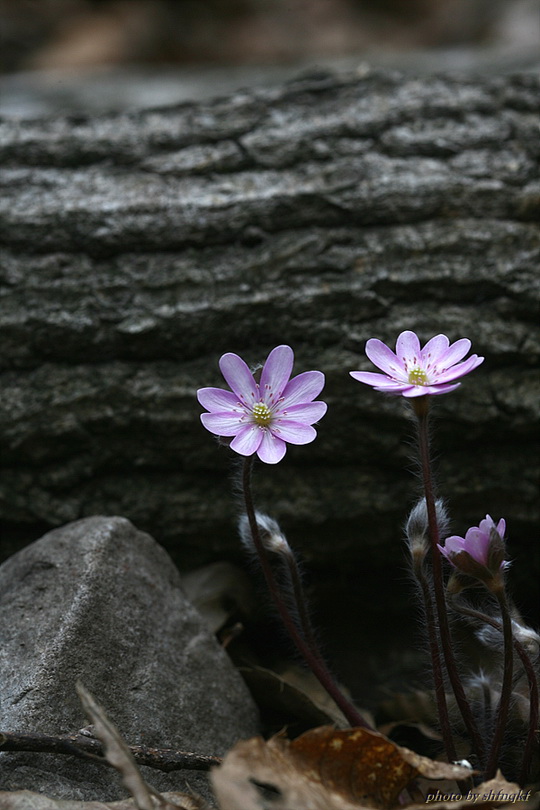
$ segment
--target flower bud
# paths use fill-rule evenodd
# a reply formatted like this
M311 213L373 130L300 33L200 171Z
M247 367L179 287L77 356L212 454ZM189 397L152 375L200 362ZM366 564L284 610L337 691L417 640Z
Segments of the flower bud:
M438 546L441 552L457 570L457 579L460 580L459 574L463 574L470 578L480 580L491 589L502 585L501 573L511 564L503 559L506 552L504 537L506 524L503 518L496 525L490 516L486 515L485 519L481 521L479 526L469 528L464 538L457 536L451 536L446 539L444 547Z
M412 510L406 523L405 532L412 559L415 564L422 562L429 550L429 530L427 509L425 497L417 502ZM448 529L448 516L442 500L438 499L435 504L437 525L438 525L440 535L445 534Z
M265 514L257 511L255 515L261 541L266 550L273 553L290 554L292 553L287 540L276 521ZM252 548L253 544L249 522L247 515L243 514L240 519L239 524L239 528L241 539L244 545L250 549Z

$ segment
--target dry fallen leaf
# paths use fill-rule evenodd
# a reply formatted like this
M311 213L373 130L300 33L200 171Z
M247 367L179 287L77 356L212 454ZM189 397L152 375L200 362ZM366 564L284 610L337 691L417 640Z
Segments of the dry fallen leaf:
M347 799L367 807L389 808L395 805L401 792L417 774L417 769L402 757L398 746L380 734L361 728L337 730L327 726L309 731L290 743L289 749L293 759L306 775Z
M305 765L311 766L326 784L335 783L333 787L351 798L359 799L373 807L392 807L402 790L419 774L427 779L463 779L472 775L469 768L431 760L396 744L378 732L362 728L339 730L329 727L321 727L307 732L289 744L291 752L296 759L300 757Z
M246 666L241 665L239 669L258 705L283 714L288 718L289 723L296 719L304 723L303 727L331 723L335 723L339 728L347 725L344 716L313 676L309 677L310 673L306 673L305 677L297 675L296 671L292 666L280 673L261 666Z
M433 760L401 746L396 746L404 760L417 769L418 773L426 779L430 780L453 779L453 780L466 779L476 772L465 766L456 765L441 761Z
M212 771L211 778L215 794L221 810L358 810L358 805L351 803L337 794L332 794L322 785L307 778L300 772L290 757L284 740L275 738L267 743L260 737L238 743L227 755L221 766Z
M361 728L338 730L325 726L309 731L291 742L278 735L266 743L259 737L236 745L226 756L222 766L212 773L212 782L222 810L260 810L267 807L277 810L342 810L368 808L386 810L398 806L400 795L418 774L431 779L461 779L471 775L468 768L435 762L398 746L379 733Z

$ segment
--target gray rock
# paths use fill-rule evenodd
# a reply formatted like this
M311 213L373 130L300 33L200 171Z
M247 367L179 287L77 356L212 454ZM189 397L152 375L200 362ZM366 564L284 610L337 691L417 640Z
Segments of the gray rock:
M0 632L0 726L2 730L74 733L88 723L74 689L79 678L101 703L129 743L221 755L237 740L257 732L257 713L246 687L181 589L179 575L167 553L148 535L138 531L128 520L116 517L96 517L77 521L52 532L7 560L0 569L0 601L3 620ZM126 795L115 772L78 759L33 753L0 754L0 787L4 789L33 789L60 798L111 800ZM204 791L204 777L185 770L166 775L154 770L143 769L149 782L160 789L183 790L187 784Z

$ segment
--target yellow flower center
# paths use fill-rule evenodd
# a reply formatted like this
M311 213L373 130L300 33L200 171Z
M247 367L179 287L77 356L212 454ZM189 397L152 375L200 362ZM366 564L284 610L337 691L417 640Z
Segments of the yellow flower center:
M416 367L409 372L408 378L408 382L413 385L417 385L424 386L429 384L426 372L422 368Z
M252 412L253 418L256 424L260 426L267 426L271 422L272 418L272 412L264 402L260 402L255 404L252 408Z

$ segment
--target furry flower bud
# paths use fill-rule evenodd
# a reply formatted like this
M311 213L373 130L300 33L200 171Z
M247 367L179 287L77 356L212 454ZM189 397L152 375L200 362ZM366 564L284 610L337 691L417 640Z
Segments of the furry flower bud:
M255 515L261 541L266 550L270 552L286 554L292 553L287 540L276 521L264 513L257 511ZM242 542L250 550L253 545L248 517L245 514L241 516L239 523L239 529Z
M405 533L412 559L415 564L422 562L429 550L429 532L427 508L425 498L421 498L417 503L412 510L407 520L405 528ZM437 525L438 525L440 535L444 535L448 529L448 517L447 512L442 500L438 499L435 504Z

